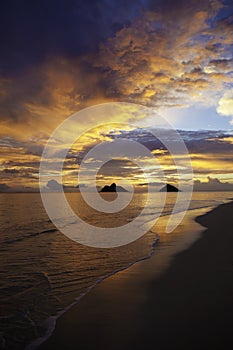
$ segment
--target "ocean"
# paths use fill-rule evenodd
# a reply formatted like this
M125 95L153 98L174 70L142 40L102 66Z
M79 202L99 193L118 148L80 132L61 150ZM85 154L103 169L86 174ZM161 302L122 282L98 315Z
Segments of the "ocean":
M0 325L0 349L24 349L35 339L42 338L49 335L54 327L56 318L75 303L79 301L88 291L105 278L143 259L148 258L155 252L158 240L156 225L146 234L132 243L116 248L93 248L82 245L73 241L57 230L49 218L43 206L40 195L36 193L0 193L0 200L0 246L1 254L0 275L1 287L0 300L1 304ZM145 202L146 194L135 194L132 203L120 217L116 214L103 215L97 212L93 212L85 206L80 193L66 193L67 198L74 211L80 215L84 220L94 225L102 227L113 227L130 221L140 213ZM189 210L199 209L203 208L207 211L233 197L233 192L194 192ZM171 213L176 197L176 193L167 193L167 200L162 215L166 216ZM171 240L176 243L176 236L172 233L162 235L161 239L165 244ZM148 221L153 215L155 209L152 202L148 215ZM155 204L159 194L155 193Z

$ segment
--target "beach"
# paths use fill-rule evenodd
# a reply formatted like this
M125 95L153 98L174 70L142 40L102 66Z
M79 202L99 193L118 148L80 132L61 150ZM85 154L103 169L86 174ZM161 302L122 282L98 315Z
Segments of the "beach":
M56 328L51 337L37 349L41 350L54 349L123 349L127 350L136 349L148 349L152 347L159 349L166 349L183 347L190 349L230 348L233 344L232 328L233 320L233 237L232 229L233 225L233 202L218 207L196 219L195 228L189 227L193 234L187 239L181 234L176 237L176 244L168 243L159 243L155 253L151 258L135 264L131 267L108 278L94 288L76 305L57 320ZM195 211L189 215L197 215ZM190 217L186 225L191 223ZM185 231L183 226L180 230Z

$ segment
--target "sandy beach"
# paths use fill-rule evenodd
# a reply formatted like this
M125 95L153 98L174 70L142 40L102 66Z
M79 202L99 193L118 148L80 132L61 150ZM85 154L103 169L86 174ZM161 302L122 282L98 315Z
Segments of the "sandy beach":
M182 347L188 349L230 349L233 345L232 325L233 321L233 215L233 202L219 206L208 213L199 217L195 220L208 229L200 229L199 225L190 219L182 224L195 233L189 236L180 234L175 245L170 241L159 243L156 252L151 259L142 261L127 269L107 279L97 286L89 293L74 307L58 319L55 331L49 339L39 347L40 350L55 349L119 349L123 350L156 348L157 349L178 349ZM188 215L197 215L195 211Z

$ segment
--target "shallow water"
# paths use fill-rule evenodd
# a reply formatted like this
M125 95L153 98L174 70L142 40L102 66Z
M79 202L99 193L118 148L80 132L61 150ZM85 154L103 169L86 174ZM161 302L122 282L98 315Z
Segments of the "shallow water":
M0 268L1 292L0 301L2 306L1 311L1 348L21 349L33 339L44 335L46 331L44 322L49 316L54 315L65 308L81 295L86 293L89 288L106 276L131 264L151 254L153 244L156 239L156 226L146 234L135 242L118 248L103 249L92 248L78 244L57 231L49 219L43 207L39 194L0 194L0 213L1 247ZM95 213L95 215L84 206L79 193L68 193L67 198L74 211L80 215L86 220L100 226L107 227L119 225L119 216L113 214L108 216ZM230 192L205 193L193 193L193 198L190 209L216 206L233 196ZM134 196L132 204L120 217L122 224L132 219L140 212L145 200L145 195L138 194ZM176 196L174 193L168 193L167 200L163 215L171 213ZM148 215L148 221L155 211L155 210L152 203ZM162 240L166 240L166 234L159 233L164 235ZM175 234L173 241L176 241Z

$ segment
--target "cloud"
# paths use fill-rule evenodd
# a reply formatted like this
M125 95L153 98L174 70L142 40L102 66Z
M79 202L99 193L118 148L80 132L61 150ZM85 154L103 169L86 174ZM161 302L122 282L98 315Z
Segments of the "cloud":
M196 180L194 183L194 191L233 191L233 184L228 182L223 182L219 179L218 178L214 178L208 177L208 181L206 182L201 182L200 180Z
M195 103L199 103L215 105L216 96L223 88L223 84L232 81L228 74L232 69L232 60L224 57L231 45L226 39L226 35L233 37L229 31L222 33L217 22L213 20L222 6L220 2L190 2L186 4L180 1L176 7L163 7L163 11L159 12L147 11L141 16L133 20L130 25L123 28L101 45L99 55L94 64L103 70L107 80L111 80L111 87L107 90L110 96L115 94L122 98L156 107L168 107ZM222 64L228 65L228 70L221 70L220 59ZM210 70L210 66L215 64L216 70ZM220 42L222 47L217 49ZM174 15L177 20L174 24ZM215 50L209 48L215 46ZM208 93L208 99L204 92Z
M16 169L12 168L14 169L10 169L6 168L0 172L3 172L1 173L13 175L21 173L20 172L20 171Z
M50 191L61 191L62 189L62 185L55 180L51 179L53 180L49 180L46 186L46 189Z
M232 154L233 150L232 133L220 131L184 131L180 130L179 132L189 151L196 179L202 179L209 175L213 177L217 175L219 178L232 179ZM77 185L78 170L80 162L90 149L102 141L110 141L116 138L123 138L141 143L151 151L159 162L160 162L166 176L173 176L176 172L173 160L163 144L149 132L144 129L118 130L109 126L109 130L104 133L102 128L95 130L87 135L76 144L71 149L64 163L63 174L63 183L67 186L73 187ZM40 157L43 146L37 147L37 142L41 142L41 139L26 142L13 139L15 138L7 139L4 138L0 140L4 146L1 151L0 170L1 182L6 184L11 187L20 186L25 186L38 189L38 180ZM110 182L112 177L116 176L121 179L125 177L136 183L145 182L144 177L139 168L127 159L118 157L104 166L99 173L99 180L101 181L108 177ZM158 171L157 164L150 160L146 159L140 159L152 181L161 181L161 173ZM171 137L169 130L165 129L157 129L156 132L163 138L169 141ZM91 162L94 168L99 166L99 159L92 159ZM182 155L177 154L176 159L181 162L186 162ZM56 184L51 183L50 190L58 189ZM91 172L87 166L87 183ZM137 160L137 153L134 153L134 159Z
M92 74L85 70L81 62L76 60L72 61L63 58L53 57L41 64L26 70L21 74L17 75L15 79L11 79L1 87L2 93L0 96L1 108L0 106L1 120L1 134L14 136L23 141L29 137L48 136L56 126L60 123L67 117L75 112L82 106L81 108L85 106L85 100L96 97L98 92L95 81L95 73Z
M85 189L86 191L87 187L85 184L67 185L62 185L57 181L53 179L47 182L46 186L44 186L41 190L41 191L46 192L61 192L62 190L67 193L68 192L80 192L80 188ZM76 184L77 182L77 177L76 179Z
M218 103L217 112L222 115L228 117L232 117L231 123L233 126L233 89L226 91L223 96L219 101Z
M210 131L206 130L200 131L184 131L180 130L179 132L187 147L191 158L195 178L206 178L209 174L212 177L217 174L220 178L226 178L232 181L232 155L233 150L232 133L220 131ZM173 160L163 144L145 129L135 129L131 130L113 131L103 135L113 139L120 137L139 142L150 149L160 163L166 178L176 175L176 168ZM99 175L100 180L108 177L110 182L115 176L126 177L135 183L144 182L143 177L138 168L128 161L122 158L107 163L102 169ZM156 181L160 182L162 175L155 162L147 159L141 159L150 177L151 182ZM171 135L169 130L161 129L156 129L157 133L163 138L167 140L171 140ZM186 158L181 154L176 154L175 159L185 166ZM95 169L99 164L98 159L92 159L91 163ZM88 145L82 151L83 155L89 150ZM91 169L85 174L89 177Z
M39 50L31 39L33 31L26 31L27 24L23 23L24 40L33 46L31 61L20 71L15 74L4 74L0 79L0 93L1 135L10 135L23 139L40 134L46 138L56 126L73 113L87 106L97 103L112 101L124 101L140 103L151 106L157 109L191 105L197 103L215 107L226 86L231 85L233 74L232 47L233 37L230 20L226 18L221 20L217 16L223 5L220 1L176 1L175 5L170 1L130 1L125 9L124 0L119 1L116 7L112 2L101 0L97 5L88 1L77 8L73 3L73 11L67 5L58 5L52 10L61 15L64 10L67 15L66 31L52 31L51 35L40 45L48 50L49 54L42 53L43 59L34 60L34 53ZM55 16L50 24L45 17L45 27L52 24L57 28L58 22ZM77 31L76 45L71 44L73 30ZM33 9L29 6L25 11L26 18ZM45 28L41 28L39 22L34 22L39 26L38 31L43 33ZM90 25L90 32L97 34L92 35L84 29ZM94 8L100 16L94 17ZM75 13L80 22L74 21ZM88 125L88 119L80 123ZM55 36L65 39L56 41ZM34 29L34 23L29 22ZM54 7L50 3L49 8ZM10 30L9 35L13 35Z
M232 58L228 59L227 58L224 58L220 59L216 59L210 60L208 64L205 68L205 72L208 73L220 73L218 72L225 73L229 73L233 71L233 60Z
M5 3L1 6L0 21L1 28L4 35L1 39L1 53L0 62L5 71L9 72L13 75L17 74L20 70L24 70L31 64L36 65L45 60L49 56L61 56L74 58L87 53L94 52L98 49L98 44L113 34L141 12L142 8L150 1L140 0L128 0L126 5L124 0L113 1L103 0L96 2L91 0L81 1L66 0L57 2L56 0L33 2L24 2L19 6L17 0L12 0L11 4Z
M10 188L7 184L3 183L0 183L0 192L9 192Z

